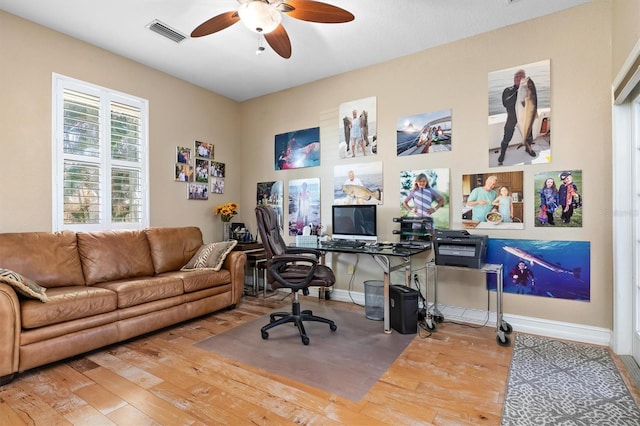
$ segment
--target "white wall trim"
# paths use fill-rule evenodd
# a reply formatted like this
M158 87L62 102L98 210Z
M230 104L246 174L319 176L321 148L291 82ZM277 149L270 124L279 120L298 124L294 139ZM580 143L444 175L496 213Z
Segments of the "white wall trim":
M612 331L604 328L583 325L508 314L504 314L503 318L511 325L514 331L567 340L610 347ZM490 312L488 319L486 311L439 304L438 309L442 314L445 320L477 324L485 324L491 327L496 327L496 312ZM364 306L365 302L364 292L350 292L346 290L334 289L331 293L331 299L344 302L353 302Z

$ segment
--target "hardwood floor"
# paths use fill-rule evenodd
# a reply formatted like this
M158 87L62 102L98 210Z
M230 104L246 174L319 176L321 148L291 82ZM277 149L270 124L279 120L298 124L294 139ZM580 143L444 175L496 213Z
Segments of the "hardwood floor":
M17 376L13 382L0 388L0 425L186 425L241 424L272 425L302 424L309 425L436 425L499 424L512 349L496 345L494 327L477 328L449 323L441 324L431 336L422 331L361 401L355 402L257 369L194 347L193 343L235 327L289 303L276 297L266 299L246 297L236 309L220 312L69 360L29 371ZM302 299L304 308L320 303L339 306L343 309L363 311L362 307L341 302L319 300L313 296ZM639 393L636 386L633 392L637 402Z

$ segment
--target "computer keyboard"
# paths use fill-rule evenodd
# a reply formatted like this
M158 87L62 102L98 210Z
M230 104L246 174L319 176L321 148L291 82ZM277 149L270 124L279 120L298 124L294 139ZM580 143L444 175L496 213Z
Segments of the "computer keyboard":
M365 242L350 240L330 240L326 241L320 241L321 246L337 248L360 248L365 246Z

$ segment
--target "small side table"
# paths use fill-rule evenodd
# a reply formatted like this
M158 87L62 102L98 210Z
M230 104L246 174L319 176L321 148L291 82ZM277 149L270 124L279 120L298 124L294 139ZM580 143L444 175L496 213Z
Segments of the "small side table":
M253 296L258 296L259 292L260 270L264 273L262 279L263 283L263 296L267 297L267 274L265 266L266 262L266 257L263 245L261 243L253 242L250 243L240 242L234 247L233 251L240 251L246 254L247 260L245 276L251 276L251 281L250 285L245 285L244 290L246 295Z

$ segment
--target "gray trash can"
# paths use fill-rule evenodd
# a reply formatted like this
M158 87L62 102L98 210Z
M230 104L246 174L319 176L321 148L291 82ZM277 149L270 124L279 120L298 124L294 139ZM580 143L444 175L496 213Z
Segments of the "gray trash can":
M368 280L364 282L365 304L365 317L371 320L383 320L384 316L384 282L377 280Z

